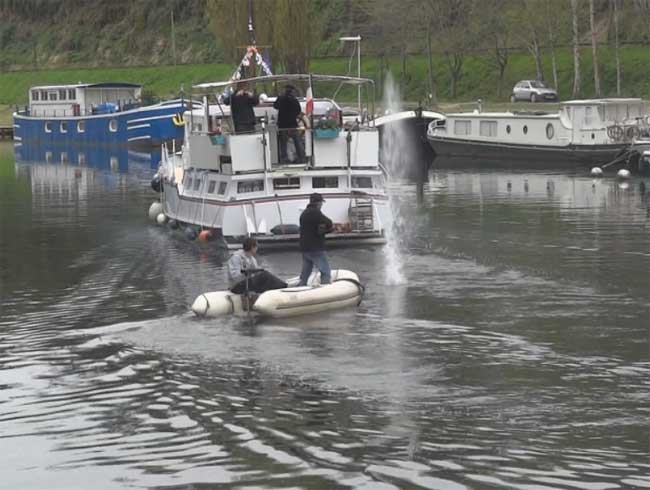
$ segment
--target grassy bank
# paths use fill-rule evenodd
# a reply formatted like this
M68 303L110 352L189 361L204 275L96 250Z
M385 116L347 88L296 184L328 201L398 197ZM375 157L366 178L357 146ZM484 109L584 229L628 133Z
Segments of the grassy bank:
M188 93L192 84L228 79L234 67L224 64L88 69L64 69L0 73L0 105L26 104L28 88L33 85L109 81L120 81L144 84L146 91L162 97L177 96L182 86ZM441 104L452 102L471 101L480 97L486 102L507 101L512 85L520 79L534 78L535 74L533 59L525 53L511 53L501 95L497 97L498 74L488 55L466 57L456 97L451 98L449 73L442 57L435 57L434 62L436 77L438 100ZM626 47L621 50L622 68L622 95L650 98L650 83L647 78L650 71L650 47ZM428 91L428 63L425 56L409 56L406 73L402 74L402 63L400 59L389 59L387 64L400 90L403 100L426 101ZM559 94L562 99L570 99L573 77L572 54L567 48L557 52ZM601 49L599 53L601 65L601 75L604 95L615 95L616 76L613 50ZM349 65L347 59L318 59L311 62L311 69L314 73L335 74L347 74ZM583 84L582 97L592 97L594 92L590 49L583 49L582 54L582 72ZM380 82L386 78L381 73L379 59L367 57L363 60L362 75L373 78L378 85L378 95L381 96ZM547 56L544 60L545 78L552 81L551 60ZM352 89L342 93L344 99L354 100L356 92ZM352 62L352 75L356 74L356 68Z

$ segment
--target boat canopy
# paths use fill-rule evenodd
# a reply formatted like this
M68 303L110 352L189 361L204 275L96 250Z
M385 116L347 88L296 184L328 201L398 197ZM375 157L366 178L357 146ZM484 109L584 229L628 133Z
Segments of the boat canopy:
M332 82L353 85L360 85L369 84L374 88L374 81L371 79L345 76L312 74L281 74L279 75L272 75L262 76L245 79L231 80L219 82L213 82L198 84L193 86L193 90L199 93L196 95L209 94L216 90L242 83L266 83L289 82Z

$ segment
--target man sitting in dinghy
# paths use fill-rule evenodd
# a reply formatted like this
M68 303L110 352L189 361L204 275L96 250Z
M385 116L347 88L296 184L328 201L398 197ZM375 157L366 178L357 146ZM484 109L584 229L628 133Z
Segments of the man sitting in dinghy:
M286 288L288 284L266 270L260 270L255 256L258 248L257 240L251 237L244 239L242 248L233 254L228 261L228 275L230 283L230 292L237 294L243 294L246 289L246 274L241 271L252 270L258 270L249 275L248 280L248 290L260 294L269 290Z

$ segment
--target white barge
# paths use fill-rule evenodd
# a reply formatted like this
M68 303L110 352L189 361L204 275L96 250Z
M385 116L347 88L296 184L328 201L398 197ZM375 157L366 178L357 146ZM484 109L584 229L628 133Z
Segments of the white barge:
M534 112L483 112L479 109L469 113L450 113L429 125L427 135L430 144L438 157L454 157L472 160L479 164L481 160L518 163L523 169L535 163L556 166L602 165L612 161L625 152L635 140L649 133L650 117L646 103L640 98L612 98L610 99L576 100L561 103L558 113Z

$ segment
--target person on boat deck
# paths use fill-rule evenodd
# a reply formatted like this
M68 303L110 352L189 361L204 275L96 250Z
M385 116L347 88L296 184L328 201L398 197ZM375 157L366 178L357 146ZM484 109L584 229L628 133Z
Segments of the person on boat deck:
M259 97L256 93L246 90L247 86L239 82L235 92L228 95L224 98L224 104L230 105L235 129L235 133L247 133L254 132L256 120L254 109L259 103Z
M253 238L245 238L242 244L242 248L233 254L230 258L227 265L230 285L230 291L236 294L241 294L245 292L246 286L246 275L241 271L249 269L259 269L258 263L256 257L258 245L257 241ZM286 288L288 284L267 271L263 270L249 274L248 283L249 291L257 293L262 293L269 290Z
M300 246L302 253L302 268L299 285L303 286L306 285L314 266L321 272L321 285L328 284L331 282L331 269L325 251L325 234L331 232L333 228L333 224L331 220L321 212L322 205L324 200L321 194L317 193L313 193L310 197L310 201L307 207L302 213L300 217Z
M296 152L297 162L304 162L306 158L304 146L298 127L298 118L304 117L300 104L295 95L295 87L291 85L286 85L284 94L278 96L273 105L278 112L279 144L280 162L287 162L287 145L290 137L292 139Z

